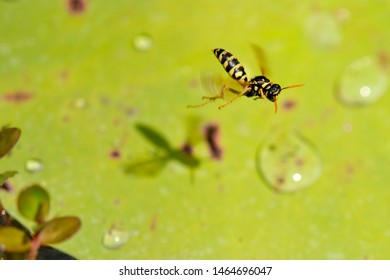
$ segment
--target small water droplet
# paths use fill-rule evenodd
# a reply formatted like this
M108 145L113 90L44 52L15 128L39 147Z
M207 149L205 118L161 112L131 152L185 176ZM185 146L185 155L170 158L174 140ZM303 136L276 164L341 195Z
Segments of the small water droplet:
M77 98L75 101L74 99L73 106L78 109L82 109L86 107L87 105L87 101L83 98Z
M41 171L42 171L43 167L43 162L39 159L34 158L27 160L25 163L25 167L26 171L30 172L31 173L37 173Z
M141 51L147 51L152 48L153 42L151 36L145 33L144 33L137 35L133 40L133 45L136 50Z
M258 172L267 184L274 190L280 192L294 192L305 188L313 184L319 177L321 173L321 162L319 156L310 142L297 132L283 131L276 130L271 132L261 144L256 155L256 164Z
M339 45L342 39L342 33L339 22L331 14L321 11L313 11L308 17L305 23L304 27L308 38L315 44L320 47L330 48L335 47Z
M122 247L128 240L130 236L129 232L120 229L114 228L112 228L104 234L102 242L105 247L109 249L118 249Z
M371 104L377 101L387 91L388 85L388 77L386 69L381 63L379 58L372 56L368 56L358 59L347 66L340 76L336 84L336 97L343 105L350 106L362 106Z

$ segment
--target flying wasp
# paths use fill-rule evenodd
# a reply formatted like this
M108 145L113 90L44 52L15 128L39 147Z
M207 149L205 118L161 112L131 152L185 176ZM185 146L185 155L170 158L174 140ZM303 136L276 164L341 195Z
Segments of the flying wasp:
M217 99L223 99L227 91L235 94L235 97L217 108L222 109L242 96L253 97L254 100L267 98L270 101L274 103L275 113L278 111L277 100L280 92L286 89L303 86L305 84L298 84L285 87L282 88L279 84L274 83L264 76L265 69L261 68L262 75L256 76L249 80L244 68L235 56L228 51L223 49L217 48L212 51L222 65L225 71L243 88L239 90L225 83L221 82L219 86L221 87L218 94L214 96L205 96L201 98L207 101L198 105L188 105L187 108L197 108L205 105ZM256 46L253 46L256 52L258 60L264 62L264 56L260 48Z

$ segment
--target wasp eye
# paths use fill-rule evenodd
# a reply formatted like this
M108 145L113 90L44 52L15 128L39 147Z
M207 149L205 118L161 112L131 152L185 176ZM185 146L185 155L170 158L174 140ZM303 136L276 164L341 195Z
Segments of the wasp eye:
M276 84L272 84L268 90L267 99L273 102L275 102L276 101L279 94L281 90L281 89L280 85Z
M274 96L279 94L281 90L281 89L280 85L276 84L273 84L270 89L269 92L270 94Z

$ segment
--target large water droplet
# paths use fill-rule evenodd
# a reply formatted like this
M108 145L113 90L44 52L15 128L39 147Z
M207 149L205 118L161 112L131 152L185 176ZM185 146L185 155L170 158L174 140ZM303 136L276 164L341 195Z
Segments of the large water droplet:
M42 160L34 158L30 159L25 162L25 167L26 171L30 172L31 173L35 173L40 172L43 168L43 164Z
M129 232L120 229L114 228L112 228L109 230L104 234L102 242L105 247L109 249L118 249L122 247L128 240L130 236Z
M348 65L340 76L336 84L336 97L341 103L347 106L362 106L371 104L377 101L387 91L388 85L388 77L386 67L381 62L379 57L367 56L357 60Z
M342 34L339 22L338 23L337 19L330 14L322 11L315 11L310 14L306 21L304 26L306 33L307 37L315 44L320 47L330 48L331 47L335 47L340 44L342 38Z
M313 184L319 177L321 173L321 162L318 154L312 144L297 132L285 131L276 130L271 132L261 144L256 155L256 164L258 172L267 184L274 190L280 192L294 192L305 188Z
M151 36L147 34L143 33L138 35L133 39L133 45L136 50L141 51L146 51L152 48L153 42Z

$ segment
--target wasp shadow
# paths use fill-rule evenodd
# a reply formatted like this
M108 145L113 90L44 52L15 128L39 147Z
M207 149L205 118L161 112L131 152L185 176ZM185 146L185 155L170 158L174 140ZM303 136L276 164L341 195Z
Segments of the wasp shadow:
M150 177L158 175L166 166L170 161L175 161L180 163L192 171L200 165L200 160L192 154L192 150L191 147L185 144L181 147L175 147L171 145L164 135L163 135L155 129L145 124L139 123L135 125L136 130L142 135L144 139L154 146L154 151L146 155L138 155L127 162L124 166L124 172L127 174L132 174L137 176Z

